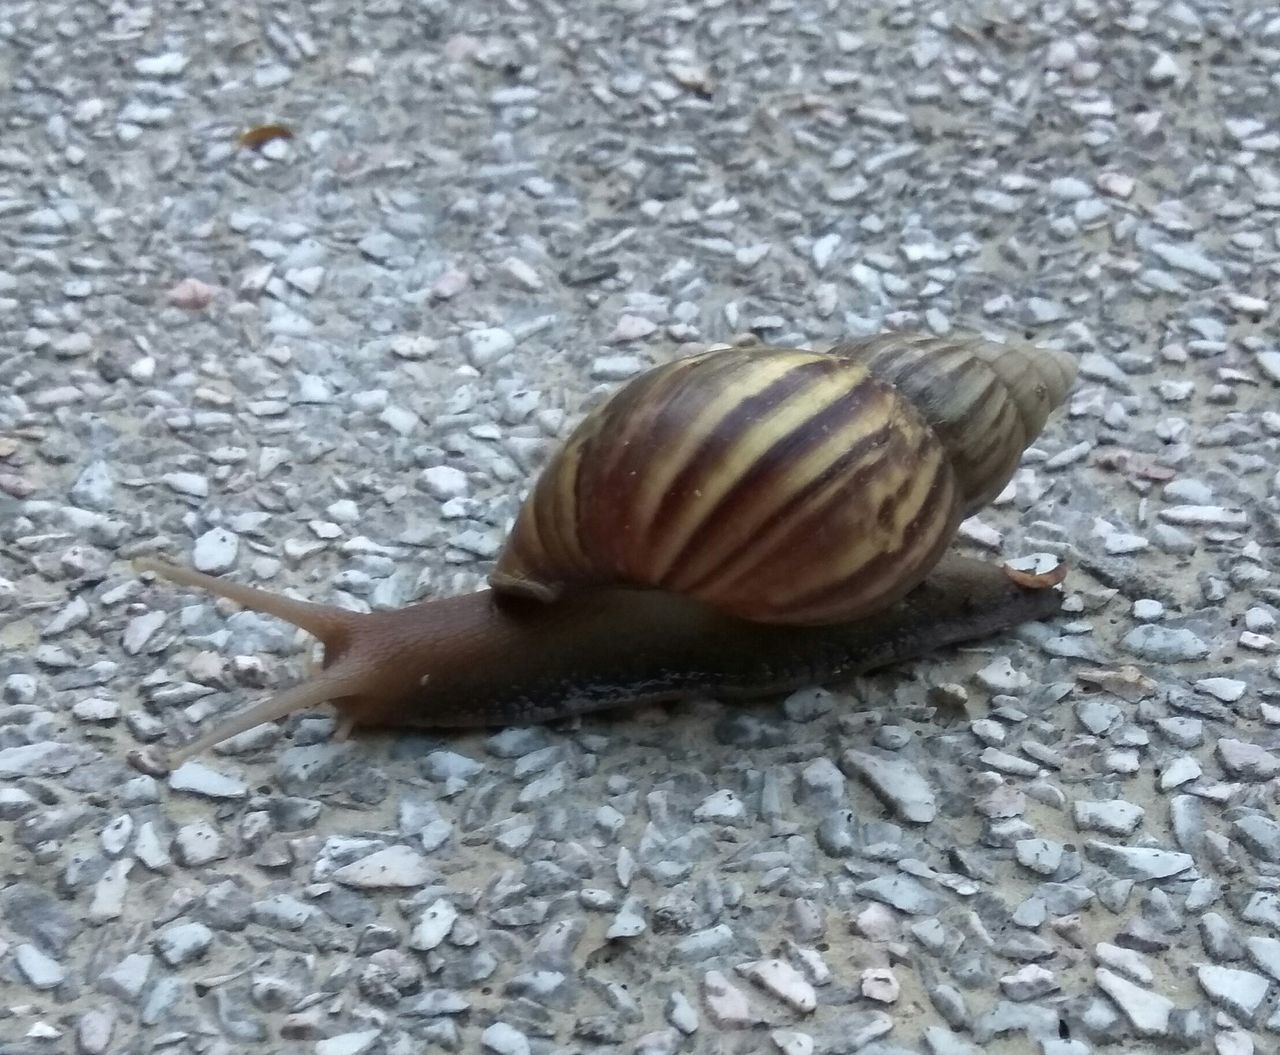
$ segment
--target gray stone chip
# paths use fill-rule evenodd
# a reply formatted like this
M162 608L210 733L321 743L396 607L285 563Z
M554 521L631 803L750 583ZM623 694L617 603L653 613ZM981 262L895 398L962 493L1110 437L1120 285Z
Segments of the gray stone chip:
M841 766L847 772L858 776L902 819L919 824L927 824L936 817L937 807L934 791L924 777L907 761L900 759L886 759L850 749L841 756Z

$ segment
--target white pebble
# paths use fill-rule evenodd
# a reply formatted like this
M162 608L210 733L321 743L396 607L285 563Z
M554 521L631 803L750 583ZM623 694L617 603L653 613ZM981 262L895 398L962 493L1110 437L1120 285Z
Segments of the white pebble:
M831 233L821 237L815 241L812 250L812 255L816 270L820 273L826 268L842 241L841 235Z
M1144 622L1154 621L1163 618L1165 607L1161 602L1153 599L1139 599L1133 603L1132 612L1134 618Z
M1169 791L1198 779L1202 774L1201 766L1195 758L1190 756L1182 756L1169 763L1162 772L1160 778L1160 786L1161 790Z
M1216 505L1177 505L1160 509L1159 518L1169 523L1181 525L1216 526L1235 528L1245 528L1248 522L1247 514L1242 510Z
M189 61L186 55L180 52L172 51L153 56L147 56L136 61L134 67L137 73L143 76L161 78L178 76L183 72Z
M997 721L986 718L974 720L970 725L971 732L985 744L997 746L1001 745L1005 742L1006 736L1004 727Z
M138 655L154 635L167 620L167 612L156 610L134 617L127 623L122 638L122 646L127 654Z
M740 820L745 814L745 807L741 799L732 790L722 789L707 797L693 812L693 818L698 821L715 820L726 822Z
M1162 1036L1168 1032L1170 1016L1175 1006L1168 998L1142 988L1106 968L1099 967L1096 973L1096 980L1099 987L1114 1000L1121 1010L1142 1036Z
M349 499L341 499L329 504L326 508L326 512L335 520L345 524L351 524L359 522L360 518L359 506L353 501Z
M683 1034L691 1035L698 1030L698 1017L697 1012L682 992L674 991L668 1001L666 1012L668 1021Z
M380 1035L380 1030L374 1029L340 1034L318 1041L315 1046L315 1055L361 1055L370 1048Z
M1011 694L1027 689L1031 683L1029 676L1024 673L1015 670L1010 659L1006 656L998 656L976 673L976 677L980 684L992 692Z
M333 878L344 885L362 889L399 888L419 886L429 881L433 873L430 866L422 855L407 846L397 845L385 848L337 869L333 874Z
M70 499L78 505L88 509L103 511L111 509L113 492L113 479L110 467L105 461L95 460L87 465L77 478L70 491Z
M1015 844L1015 856L1019 864L1040 875L1051 876L1057 872L1063 856L1064 848L1061 844L1042 839L1020 839Z
M768 1034L781 1055L813 1055L815 1048L815 1040L809 1035L798 1031L782 1029L775 1029Z
M1140 825L1145 814L1144 807L1122 800L1076 800L1073 804L1073 818L1078 831L1099 831L1116 836L1129 835Z
M1225 703L1233 703L1239 701L1243 696L1247 688L1247 683L1241 680L1222 677L1212 677L1196 680L1195 685L1196 689L1209 695Z
M1245 614L1246 627L1250 631L1258 633L1266 633L1276 629L1277 625L1276 618L1266 609L1259 607L1251 607Z
M1089 441L1081 441L1081 442L1063 450L1049 458L1043 463L1045 469L1054 470L1071 465L1086 458L1094 449L1094 444Z
M84 1055L104 1055L110 1045L116 1019L114 1011L106 1007L91 1007L82 1014L77 1023L77 1040Z
M706 973L703 980L704 998L710 1016L721 1028L741 1027L752 1023L757 1020L746 995L742 990L735 986L719 971L712 970Z
M493 364L513 350L516 344L515 338L507 329L497 328L484 328L469 332L466 336L470 362L475 366L481 367Z
M128 886L128 876L135 863L132 859L125 858L113 862L94 886L93 896L88 909L88 918L95 924L117 919L123 914L124 902Z
M447 936L458 918L458 913L452 904L444 899L438 899L425 910L410 934L409 947L417 951L428 951L437 947Z
M620 381L629 378L643 370L646 364L644 360L636 356L628 355L614 355L612 356L599 356L593 360L590 373L593 380L608 381Z
M126 849L134 831L134 820L129 814L123 814L110 822L100 833L99 838L105 852L112 857L118 857Z
M222 574L234 567L239 547L239 536L224 528L219 527L211 529L197 538L193 551L193 564L198 570L210 574Z
M290 269L285 272L285 281L296 289L308 296L314 295L321 287L326 271L322 265L304 268Z
M1182 76L1181 68L1172 55L1167 52L1161 51L1148 69L1146 75L1147 81L1153 85L1165 85L1173 83Z
M1255 1045L1251 1034L1245 1030L1239 1027L1220 1030L1214 1037L1214 1055L1255 1055ZM1274 1029L1274 1018L1268 1022Z
M49 637L60 635L81 625L89 619L91 613L88 604L83 595L78 594L43 627L42 636Z
M647 923L645 919L643 902L639 898L628 897L606 932L606 938L610 940L635 937L647 930Z
M522 1033L507 1023L499 1021L486 1028L480 1036L481 1046L497 1055L530 1055L531 1047L528 1038Z
M657 324L644 316L632 314L621 315L608 339L612 343L623 343L641 339L650 335L658 329Z
M441 465L424 469L420 475L425 490L433 497L441 501L466 496L469 491L469 483L466 473L454 467Z
M879 902L873 902L859 912L854 921L857 932L870 940L880 942L889 942L897 939L899 931L898 919L889 907Z
M56 988L66 979L65 971L59 963L31 944L22 944L15 947L14 954L17 967L31 986L39 990L48 990Z
M395 405L389 405L378 415L378 419L402 436L407 436L415 430L419 422L418 416L411 411Z
M213 932L203 923L191 921L171 924L158 933L154 941L155 949L160 956L169 966L179 966L193 962L203 957L213 942Z
M1136 182L1134 178L1126 174L1115 172L1103 172L1098 175L1095 182L1099 190L1105 195L1120 199L1127 199L1132 195Z
M1270 984L1267 978L1250 971L1210 964L1202 964L1197 967L1197 979L1207 996L1250 1021L1267 996Z
M895 1003L900 995L900 986L891 968L869 968L864 970L861 975L860 984L862 995L867 998L882 1003Z
M73 705L72 712L77 719L83 721L102 722L113 721L118 718L120 711L119 703L115 700L94 697L80 701Z
M198 867L227 857L227 849L221 832L206 821L203 820L184 825L178 829L173 841L173 847L178 861L186 867ZM140 849L141 837L138 844Z
M544 287L544 283L533 268L527 263L515 257L507 257L498 266L498 270L509 278L517 285L530 292L540 291Z
M1171 243L1156 243L1151 246L1151 252L1169 266L1213 282L1221 281L1225 275L1221 266L1211 260L1198 250L1190 246Z
M431 287L431 295L437 299L448 300L453 298L466 289L470 281L467 273L459 270L450 268L443 272L434 282Z
M1101 963L1121 971L1138 982L1150 985L1154 979L1154 974L1143 956L1137 951L1107 943L1100 943L1095 946L1095 954Z
M1061 177L1050 180L1049 189L1051 194L1061 199L1068 200L1078 200L1090 197L1093 193L1087 182L1075 177Z
M817 1007L816 994L811 984L790 964L780 959L768 959L738 965L737 971L796 1010L803 1013L811 1012Z
M207 497L209 493L209 486L207 478L201 474L190 472L170 472L162 476L163 482L175 492L193 497Z
M1107 553L1113 555L1122 555L1141 551L1150 547L1149 539L1139 535L1117 532L1110 535L1105 539L1104 544Z
M248 794L248 786L242 781L219 772L198 760L193 759L185 762L170 774L169 781L170 789L184 791L214 799L242 799Z
M999 551L1003 543L1003 533L974 515L961 522L958 531L959 536L984 548L995 552Z
M167 847L152 821L145 821L139 827L134 846L135 858L151 871L156 872L166 871L172 863Z

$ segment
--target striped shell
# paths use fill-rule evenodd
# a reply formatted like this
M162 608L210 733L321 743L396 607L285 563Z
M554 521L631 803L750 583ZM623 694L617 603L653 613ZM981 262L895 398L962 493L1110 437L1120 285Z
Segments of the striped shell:
M711 351L662 365L634 379L586 417L550 462L524 504L489 581L497 592L551 600L567 590L606 585L661 589L687 595L741 618L770 623L821 624L856 618L897 600L921 581L944 553L962 519L999 494L1075 378L1076 362L1064 352L980 340L886 334L843 344L826 353L757 346Z

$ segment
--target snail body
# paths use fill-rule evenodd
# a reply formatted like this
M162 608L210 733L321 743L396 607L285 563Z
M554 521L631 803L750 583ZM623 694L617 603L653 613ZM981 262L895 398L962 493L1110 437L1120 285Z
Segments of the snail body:
M550 461L522 506L484 591L366 615L304 602L147 558L139 567L285 619L317 636L324 645L323 669L312 679L231 719L173 756L179 760L253 726L327 700L340 710L344 730L356 725L455 727L511 724L704 693L737 699L823 683L1056 612L1059 593L1013 581L1001 568L946 553L960 521L999 494L1075 378L1075 362L1063 352L980 340L887 334L839 345L828 353L768 347L718 349L665 364L637 377L586 416Z

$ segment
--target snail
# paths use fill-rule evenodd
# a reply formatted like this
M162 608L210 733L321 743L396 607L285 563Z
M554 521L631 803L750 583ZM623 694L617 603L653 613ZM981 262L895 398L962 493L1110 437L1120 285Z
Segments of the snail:
M826 352L758 345L715 349L668 362L637 376L587 414L551 458L521 506L484 590L365 614L298 600L150 557L134 561L137 568L291 622L323 643L323 663L311 679L226 720L168 757L170 766L265 722L326 702L339 711L339 738L357 726L478 727L538 722L635 703L654 703L705 694L732 701L825 684L1055 613L1061 606L1060 574L1041 579L947 552L961 522L1005 489L1029 446L1075 381L1076 361L1068 353L1027 344L891 333L841 343Z

